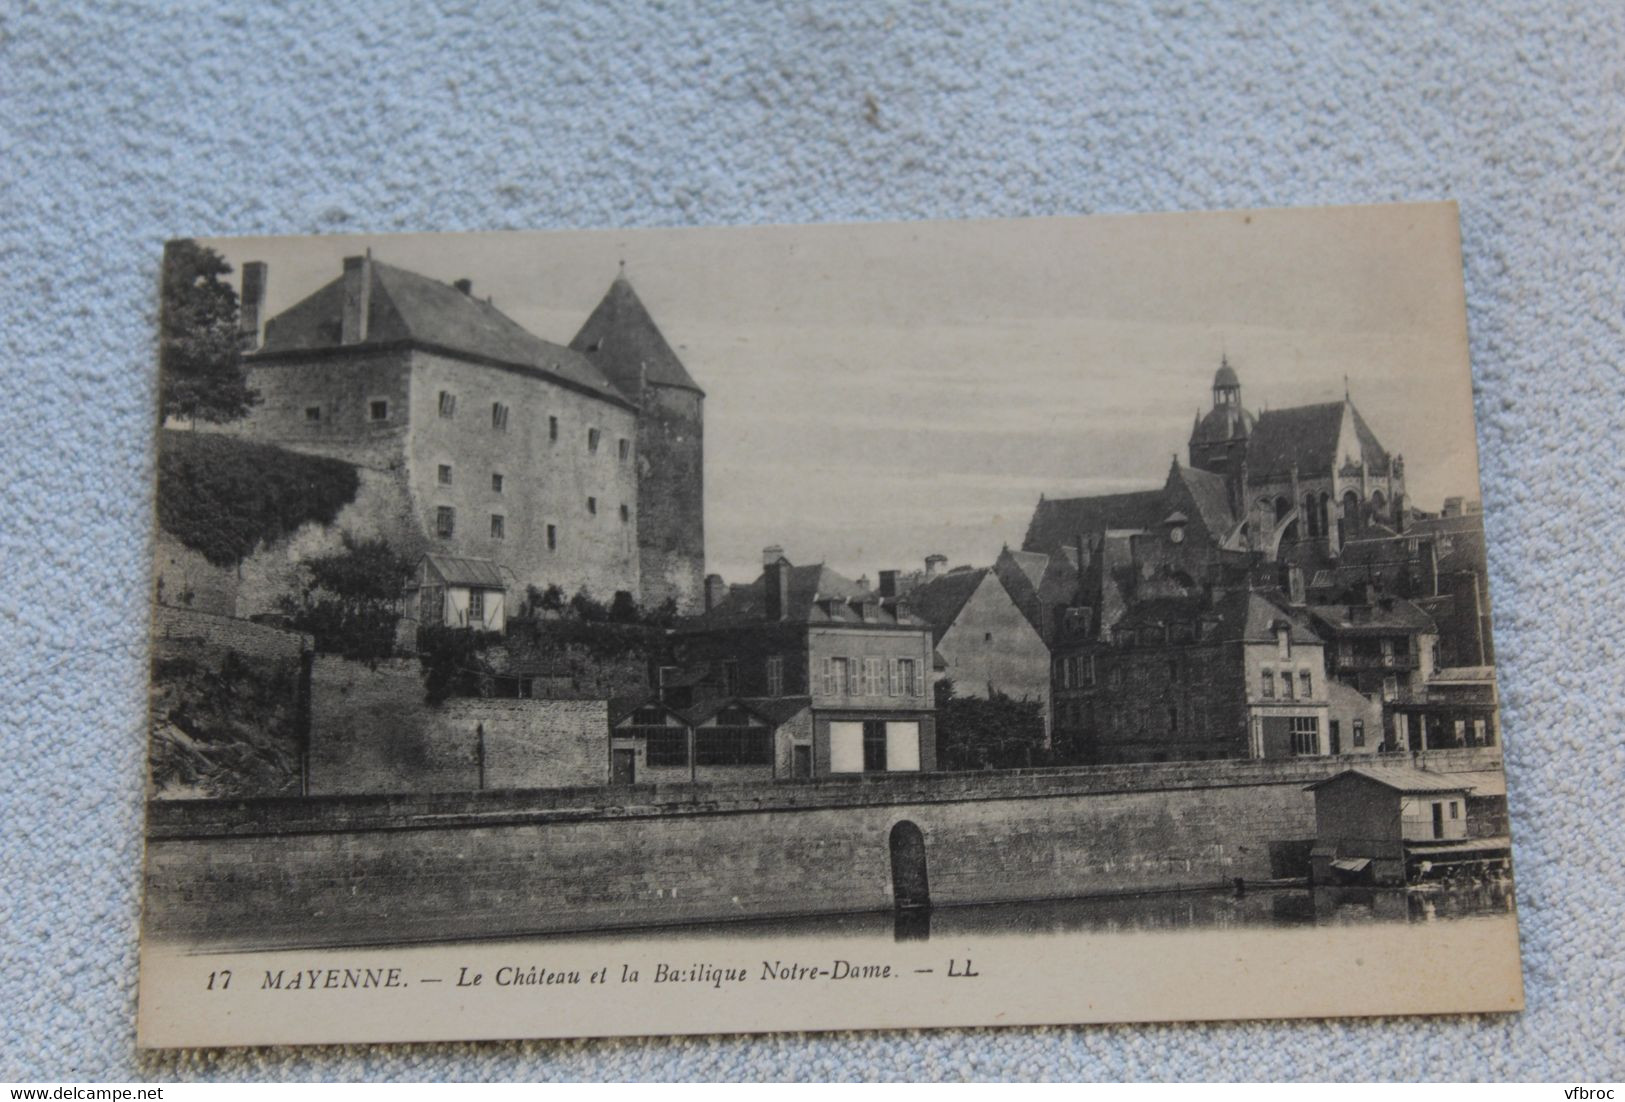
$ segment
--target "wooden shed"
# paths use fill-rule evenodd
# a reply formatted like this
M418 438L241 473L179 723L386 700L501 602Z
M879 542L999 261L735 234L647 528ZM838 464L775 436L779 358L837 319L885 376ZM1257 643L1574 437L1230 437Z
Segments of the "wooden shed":
M1478 850L1479 844L1498 840L1469 838L1467 815L1468 796L1474 786L1461 779L1408 766L1376 767L1353 767L1306 787L1315 794L1316 840L1311 853L1312 876L1316 883L1360 882L1382 884L1402 884L1414 879L1426 852L1445 860L1459 851Z

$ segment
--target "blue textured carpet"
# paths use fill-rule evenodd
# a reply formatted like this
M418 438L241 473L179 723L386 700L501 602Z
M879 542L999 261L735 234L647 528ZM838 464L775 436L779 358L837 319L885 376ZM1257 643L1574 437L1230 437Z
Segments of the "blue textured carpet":
M1625 761L1621 585L1622 262L1620 191L1625 179L1625 12L1618 4L1217 6L1169 2L1104 9L1067 5L580 4L542 13L528 5L200 4L182 16L158 4L0 4L0 350L11 394L0 406L5 499L1 590L0 1077L730 1078L1625 1077L1620 939ZM1462 201L1472 346L1530 1009L1511 1019L1025 1030L138 1055L133 1044L150 510L153 303L160 243L171 235L895 219L1318 204L1449 197Z

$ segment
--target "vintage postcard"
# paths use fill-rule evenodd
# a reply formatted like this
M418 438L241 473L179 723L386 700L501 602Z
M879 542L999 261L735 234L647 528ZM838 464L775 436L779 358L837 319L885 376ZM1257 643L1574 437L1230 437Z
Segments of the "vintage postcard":
M1307 1016L1517 1011L1522 992L1456 207L1427 205L1006 221L717 229L175 240L162 257L150 749L138 1037L155 1047Z

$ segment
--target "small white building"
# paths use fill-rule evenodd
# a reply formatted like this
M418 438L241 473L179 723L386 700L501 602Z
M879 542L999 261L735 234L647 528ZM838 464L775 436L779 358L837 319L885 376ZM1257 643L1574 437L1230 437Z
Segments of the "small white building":
M483 631L503 632L506 622L506 600L509 586L501 567L493 560L434 554L427 554L420 560L416 578L418 616L423 626L451 626Z

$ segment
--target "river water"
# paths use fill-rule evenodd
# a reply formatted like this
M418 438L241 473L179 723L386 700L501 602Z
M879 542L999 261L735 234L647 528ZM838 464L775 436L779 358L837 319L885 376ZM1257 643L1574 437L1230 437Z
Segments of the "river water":
M1200 930L1350 926L1381 923L1430 923L1472 918L1510 917L1515 909L1511 884L1474 884L1421 891L1351 887L1252 890L1239 894L1227 889L1173 892L1046 901L939 907L913 912L872 912L738 921L522 937L526 942L553 943L710 941L722 938L746 941L797 938L915 941L1008 935L1017 936Z

